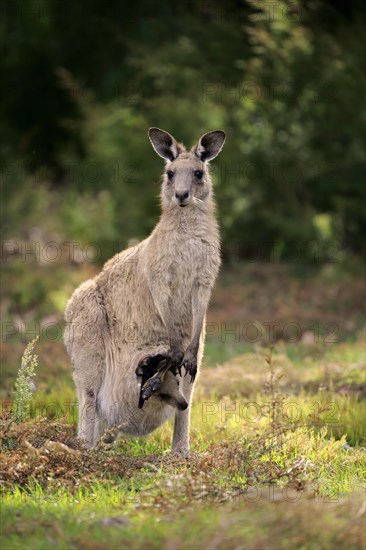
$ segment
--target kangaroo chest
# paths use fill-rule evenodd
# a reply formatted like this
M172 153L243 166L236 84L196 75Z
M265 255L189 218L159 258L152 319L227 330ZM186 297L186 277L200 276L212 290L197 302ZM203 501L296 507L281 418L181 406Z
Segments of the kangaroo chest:
M159 260L166 269L160 271L159 275L154 273L156 265L151 266L153 276L158 276L162 287L167 287L170 293L184 296L191 293L193 287L199 285L212 286L216 277L219 265L219 256L218 247L215 247L213 243L197 238L189 238L187 237L180 242L176 240L172 243L167 244L161 252Z

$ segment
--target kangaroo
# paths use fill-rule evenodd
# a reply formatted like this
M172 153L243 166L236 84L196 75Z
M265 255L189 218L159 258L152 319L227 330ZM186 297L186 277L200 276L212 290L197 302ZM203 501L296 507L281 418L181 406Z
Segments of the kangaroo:
M189 451L189 411L195 379L201 363L205 336L205 317L211 293L220 265L220 244L211 179L208 170L208 162L218 155L225 141L225 132L218 130L204 134L193 148L188 151L167 132L157 128L150 128L149 137L155 152L166 161L161 190L162 216L150 236L138 244L117 254L105 264L100 274L84 283L74 292L67 305L65 313L66 324L64 341L72 363L79 404L78 434L90 446L94 446L106 428L118 425L125 434L147 435L175 413L172 450L186 455ZM158 355L157 372L143 382L142 392L138 374L143 372L141 365L152 364ZM172 394L173 377L178 382L180 398ZM141 397L145 404L142 408Z

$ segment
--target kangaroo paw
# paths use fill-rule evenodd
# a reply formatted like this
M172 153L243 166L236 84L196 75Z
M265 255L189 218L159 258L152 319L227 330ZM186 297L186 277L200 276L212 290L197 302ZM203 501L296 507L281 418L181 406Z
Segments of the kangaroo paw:
M197 361L196 356L190 353L187 353L184 358L182 364L186 372L185 376L189 373L191 378L190 379L190 383L192 384L195 380L197 373Z

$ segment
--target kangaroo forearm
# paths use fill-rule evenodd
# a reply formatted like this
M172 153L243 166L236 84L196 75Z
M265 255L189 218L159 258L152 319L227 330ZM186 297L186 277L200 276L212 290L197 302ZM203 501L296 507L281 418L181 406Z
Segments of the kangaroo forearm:
M198 351L200 340L204 322L209 300L210 299L211 289L206 287L199 287L194 293L192 297L192 312L193 316L192 337L188 349L196 355Z
M181 339L180 332L173 315L172 314L172 299L168 288L164 289L160 283L159 285L151 274L148 278L148 283L154 304L165 328L170 348L176 350L181 348Z
M182 351L182 339L181 334L178 327L176 326L175 321L171 313L171 309L168 303L162 308L160 308L160 315L167 331L169 346L171 350Z

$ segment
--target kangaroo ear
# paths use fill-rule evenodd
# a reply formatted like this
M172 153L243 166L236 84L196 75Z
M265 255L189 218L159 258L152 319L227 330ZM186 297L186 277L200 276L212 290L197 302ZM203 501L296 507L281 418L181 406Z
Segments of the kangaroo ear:
M169 161L173 161L178 155L180 151L180 147L174 138L167 132L155 127L151 127L148 132L149 138L154 149L159 156Z
M221 150L224 144L225 140L225 132L221 130L216 131L208 132L201 137L198 142L194 149L195 154L200 158L203 162L211 160L217 156Z

